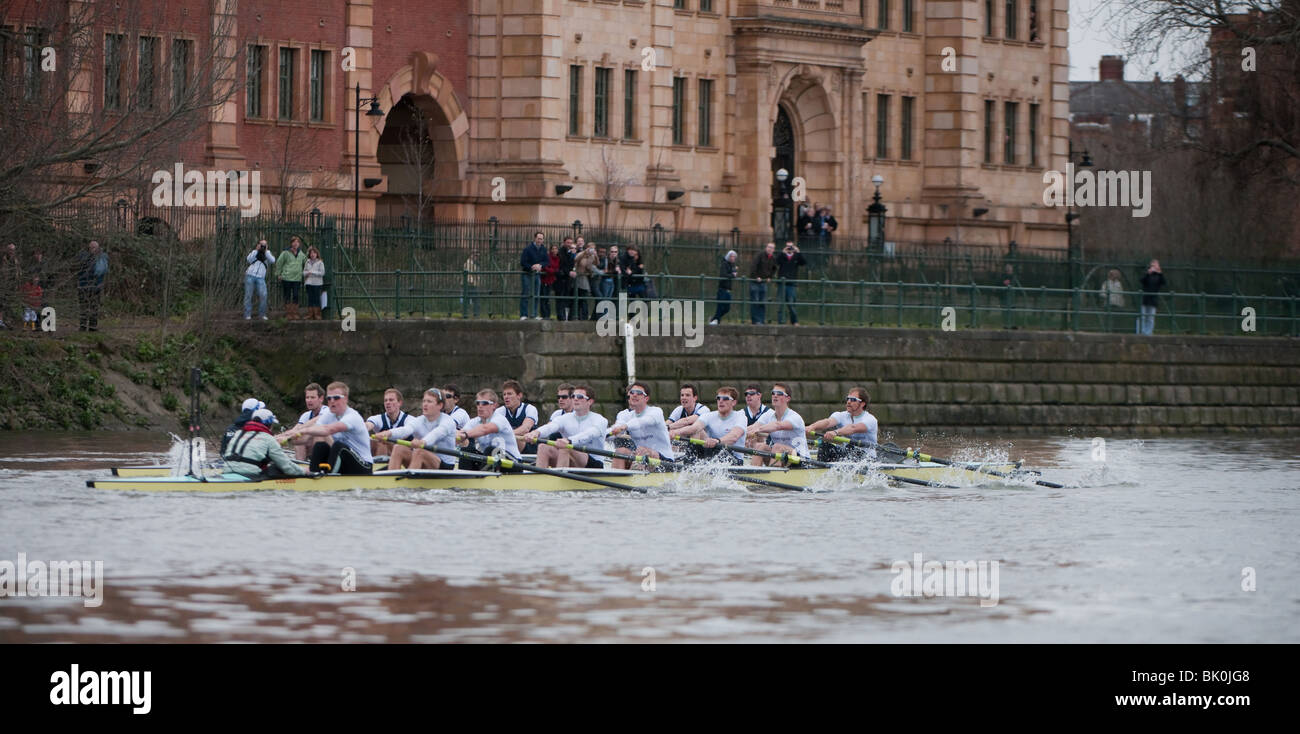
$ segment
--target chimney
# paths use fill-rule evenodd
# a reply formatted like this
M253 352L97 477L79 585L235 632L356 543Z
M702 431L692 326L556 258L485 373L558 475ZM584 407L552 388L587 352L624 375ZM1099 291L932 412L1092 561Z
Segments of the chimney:
M1176 109L1182 111L1186 106L1186 79L1180 74L1175 77L1173 84L1174 101Z
M1100 62L1099 69L1101 81L1113 80L1114 81L1123 81L1124 69L1124 60L1121 56L1111 55L1102 55Z

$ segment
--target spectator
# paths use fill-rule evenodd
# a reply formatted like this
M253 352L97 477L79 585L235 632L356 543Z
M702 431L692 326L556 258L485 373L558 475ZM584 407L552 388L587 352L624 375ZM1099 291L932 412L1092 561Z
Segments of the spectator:
M622 271L622 264L623 260L618 245L610 245L608 253L607 277L606 280L608 287L606 298L612 298L625 287Z
M645 271L642 263L639 251L636 247L628 246L626 255L622 257L622 270L626 279L628 296L636 298L644 298L647 294L646 278L644 276Z
M558 251L558 262L553 289L556 307L556 319L560 321L570 320L570 313L572 306L574 283L576 276L575 266L576 256L574 238L565 236Z
M12 323L17 321L19 289L22 280L16 246L12 241L6 247L0 258L0 328L11 329Z
M473 316L476 320L480 316L479 295L482 276L480 270L476 252L471 252L464 265L465 274L465 297L464 308L467 313L472 308Z
M259 315L262 320L267 320L267 294L266 277L270 266L274 265L276 260L273 254L269 252L266 240L262 239L258 243L256 248L250 252L246 259L249 264L245 274L244 305L244 320L251 320L252 301L255 290L259 300Z
M285 304L286 318L290 320L297 320L303 279L303 268L307 259L307 255L302 249L301 239L296 235L291 237L289 248L283 251L276 264L276 273L281 282L283 299Z
M109 262L107 254L101 251L98 241L90 241L86 252L81 255L78 280L79 320L79 331L98 331L98 317L106 276L109 270Z
M710 325L717 325L730 309L732 280L739 274L736 262L738 255L735 250L729 250L719 263L718 288L716 298L718 302L714 315L710 321Z
M33 262L29 267L27 274L32 277L38 278L42 289L41 310L48 304L48 291L50 287L46 264L44 260L42 251L38 250L33 253Z
M1125 299L1123 293L1124 289L1120 279L1121 274L1118 269L1111 269L1108 273L1108 279L1103 285L1101 289L1101 295L1104 306L1121 309L1125 307Z
M560 263L558 246L553 244L549 248L547 254L547 264L542 268L540 279L541 286L539 290L540 298L540 313L542 319L550 319L551 303L554 293L554 284Z
M521 276L520 319L526 319L531 315L534 319L538 318L538 303L541 297L540 284L541 272L548 262L547 253L544 243L545 238L543 232L539 231L535 233L533 242L525 247L520 256Z
M1162 272L1158 260L1152 259L1146 272L1140 279L1143 294L1137 328L1138 334L1149 335L1153 333L1158 302L1158 292L1167 284Z
M778 276L783 280L782 294L783 308L788 307L791 325L798 325L797 314L795 310L798 270L800 266L806 265L806 261L795 242L788 241L785 246L782 257L777 259Z
M594 313L593 285L595 285L600 272L597 267L597 250L594 244L588 243L575 260L575 285L578 302L578 311L577 318L581 320L587 320L589 311Z
M1003 316L1004 328L1009 329L1019 328L1015 322L1015 289L1021 286L1014 273L1013 265L1008 263L1004 267L1004 271L1001 283L1004 289L1002 297L1003 301Z
M801 243L805 246L809 246L815 243L817 236L814 226L814 215L815 211L810 203L805 201L799 205L799 209L797 219L797 230Z
M43 295L38 277L33 276L22 286L22 297L25 307L23 313L23 328L27 330L36 331L37 312L41 307Z
M597 247L595 269L601 275L594 279L596 287L596 296L601 299L609 299L612 295L614 288L614 280L610 273L611 264L609 254L605 246L601 245ZM613 246L614 251L617 252L617 247ZM592 319L595 315L593 310Z
M833 215L830 205L822 208L817 217L817 225L819 240L823 247L827 248L831 247L833 235L838 227L837 221Z
M767 242L763 252L757 255L751 268L750 275L752 282L750 286L751 320L752 324L765 324L765 305L767 297L767 283L776 275L777 267L774 242Z
M304 287L306 291L308 310L307 319L316 320L321 320L321 296L325 271L325 265L316 247L312 246L307 249L307 259L303 266Z

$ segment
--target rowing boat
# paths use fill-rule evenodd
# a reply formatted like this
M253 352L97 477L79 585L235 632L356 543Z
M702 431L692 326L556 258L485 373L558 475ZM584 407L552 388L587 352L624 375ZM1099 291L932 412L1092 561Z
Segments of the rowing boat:
M264 490L323 491L388 489L445 489L507 491L518 490L557 491L605 490L606 487L572 478L546 474L455 470L392 470L357 476L331 475L254 480L234 473L222 473L203 477L125 476L118 469L116 478L87 480L90 488L152 492L220 492ZM875 465L871 469L887 476L948 483L955 482L982 483L992 478L974 469L945 466L933 463ZM730 471L801 487L815 487L835 480L827 473L836 472L845 476L869 477L835 469L743 466L726 468ZM657 487L692 472L647 472L635 470L596 469L568 469L567 473L642 488ZM979 466L1003 472L1015 472L1017 464L999 463Z
M112 476L122 478L165 477L171 477L174 469L170 466L156 465L141 466L115 467L111 469ZM224 469L217 467L204 467L204 474L208 477L219 477L226 473ZM377 457L375 464L376 469L380 469L385 466L387 457ZM298 461L297 464L305 469L308 462ZM383 458L384 461L377 460Z

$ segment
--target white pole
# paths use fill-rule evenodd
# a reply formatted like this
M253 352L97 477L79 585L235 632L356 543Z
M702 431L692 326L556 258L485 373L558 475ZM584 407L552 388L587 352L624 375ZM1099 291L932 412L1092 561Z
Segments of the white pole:
M625 354L629 386L636 378L634 336L634 330L630 322L624 322L623 327L625 342Z

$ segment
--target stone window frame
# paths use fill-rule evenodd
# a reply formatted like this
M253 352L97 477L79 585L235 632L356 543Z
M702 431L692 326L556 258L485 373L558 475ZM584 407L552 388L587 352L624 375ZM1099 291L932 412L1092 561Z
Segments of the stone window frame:
M684 73L674 73L670 87L671 102L670 107L670 147L677 149L691 149L690 138L689 119L690 103L689 88L692 75ZM679 107L677 97L677 87L679 79L681 83L681 103ZM680 119L680 136L676 135L676 127ZM676 112L680 108L680 115Z
M269 76L269 60L271 47L268 43L260 39L255 39L245 44L243 69L244 73L244 110L243 119L251 121L272 121L268 114L271 87ZM255 115L250 114L250 63L253 57L252 48L261 49L263 53L258 73L259 96L258 105L261 114Z
M104 113L123 113L127 111L130 87L128 83L129 75L128 63L131 55L127 46L130 35L118 28L110 28L103 31L100 47L102 61L100 78L103 92L100 100ZM110 106L110 65L109 61L110 39L116 39L115 44L117 73L113 80L117 93L112 104Z
M167 101L171 109L175 108L176 91L174 83L173 54L177 42L189 42L190 55L185 73L187 84L186 91L191 90L200 81L195 68L201 49L197 35L190 33L182 32L180 33L171 33L166 44L166 53L164 64L167 81Z

